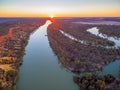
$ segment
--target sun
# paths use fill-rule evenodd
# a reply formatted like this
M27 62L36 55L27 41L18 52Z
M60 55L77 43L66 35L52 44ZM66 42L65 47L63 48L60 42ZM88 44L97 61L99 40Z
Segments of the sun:
M54 16L52 15L50 15L50 18L54 18Z

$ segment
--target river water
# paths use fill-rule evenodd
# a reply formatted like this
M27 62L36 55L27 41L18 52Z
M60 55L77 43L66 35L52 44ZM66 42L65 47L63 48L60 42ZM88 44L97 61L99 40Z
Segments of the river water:
M48 39L46 35L47 35L47 28L50 23L51 25L51 22L50 21L46 21L46 23L35 31L33 34L31 34L28 44L26 47L25 51L26 55L24 55L23 60L23 65L20 67L18 80L17 83L17 90L79 90L77 85L75 84L73 80L73 76L74 74L65 69L59 62L57 57L54 54L49 44L49 43Z

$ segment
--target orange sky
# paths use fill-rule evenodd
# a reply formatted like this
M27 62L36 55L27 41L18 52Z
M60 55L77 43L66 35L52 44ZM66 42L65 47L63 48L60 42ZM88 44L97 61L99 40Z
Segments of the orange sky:
M0 3L0 17L47 17L51 16L60 17L120 17L120 1L118 0L74 0L76 1L70 0L61 1L51 0L18 0L1 0Z

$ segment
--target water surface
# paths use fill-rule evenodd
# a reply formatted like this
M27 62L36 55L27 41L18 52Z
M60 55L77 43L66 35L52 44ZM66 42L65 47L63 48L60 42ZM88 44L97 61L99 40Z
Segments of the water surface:
M47 30L46 32L48 25L52 22L48 21L47 20L46 24L37 29L30 37L29 42L27 46L25 51L26 55L23 58L23 64L20 68L19 73L19 78L17 82L17 90L78 90L78 86L74 83L73 78L73 73L72 73L68 71L59 63L58 59L54 54L49 44L49 43L48 39L46 35L47 35Z

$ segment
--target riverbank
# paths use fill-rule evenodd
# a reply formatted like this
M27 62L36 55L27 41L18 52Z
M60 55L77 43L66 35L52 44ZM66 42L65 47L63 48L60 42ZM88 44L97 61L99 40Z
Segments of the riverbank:
M70 18L71 22L62 20L57 19L59 20L54 21L48 28L48 38L50 42L50 44L53 50L58 57L60 62L68 69L73 72L77 73L79 75L77 75L73 78L75 82L76 83L77 83L80 88L80 90L98 90L96 89L103 90L118 90L120 83L119 84L120 78L118 77L114 77L113 74L109 74L109 72L107 72L107 74L103 75L99 73L103 71L102 70L104 65L108 65L111 62L116 60L120 60L120 47L115 47L120 43L115 42L115 41L108 38L104 38L99 36L99 34L97 34L95 35L90 32L88 32L88 30L92 30L95 28L93 27L98 27L100 29L99 33L101 33L105 31L105 34L112 37L112 36L116 37L115 36L119 38L119 25L97 25L91 24L93 25L85 24L73 24L71 19ZM90 71L90 75L85 74ZM111 33L115 30L117 32L113 33Z
M97 72L102 70L102 66L111 62L115 60L120 58L120 48L107 48L105 47L111 45L113 46L112 42L115 43L112 41L108 40L95 35L90 34L92 33L87 32L87 28L90 27L94 26L84 25L74 25L73 23L73 25L69 22L57 22L57 21L53 23L48 27L48 36L50 43L51 46L61 62L66 67L70 70L74 72L79 72L77 73L84 72ZM68 34L73 36L76 38L72 39L67 36L69 35ZM86 44L82 43L76 40L80 40L86 42ZM67 35L61 33L61 29L64 33L67 33ZM90 43L89 42L95 43L94 44L94 45ZM109 43L109 44L107 43L108 41ZM105 26L108 27L110 26Z
M26 45L27 45L30 34L33 32L39 27L45 23L45 20L44 19L40 19L36 20L36 19L34 20L27 20L11 22L11 24L9 26L8 30L6 30L7 32L1 36L0 37L0 90L5 90L7 89L12 90L16 90L16 82L18 75L18 70L20 66L22 63L22 58L24 54L24 50ZM1 26L1 29L5 29L3 28L7 26L3 26L2 28ZM2 33L2 30L1 31Z

